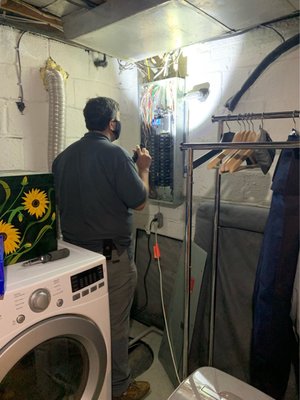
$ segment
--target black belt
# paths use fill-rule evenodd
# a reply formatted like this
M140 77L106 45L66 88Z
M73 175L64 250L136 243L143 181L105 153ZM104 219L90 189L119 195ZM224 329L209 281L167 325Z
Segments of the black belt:
M103 239L103 249L102 254L107 258L105 259L110 260L112 256L112 250L116 250L117 249L112 239Z

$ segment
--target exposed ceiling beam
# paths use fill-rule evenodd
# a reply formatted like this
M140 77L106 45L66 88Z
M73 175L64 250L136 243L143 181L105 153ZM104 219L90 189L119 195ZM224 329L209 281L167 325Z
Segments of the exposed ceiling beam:
M16 0L2 0L0 4L0 9L11 12L15 14L20 15L23 17L31 18L31 19L43 22L48 25L62 32L63 30L63 26L60 18L54 16L41 11L38 9L26 3Z

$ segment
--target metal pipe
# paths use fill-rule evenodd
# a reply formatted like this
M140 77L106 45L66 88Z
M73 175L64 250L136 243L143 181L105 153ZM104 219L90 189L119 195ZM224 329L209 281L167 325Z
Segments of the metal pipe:
M226 115L216 116L213 115L211 119L213 121L211 122L226 121L238 121L243 119L247 119L247 118L251 120L256 119L263 119L294 118L299 117L300 110L296 110L294 111L287 111L275 112L251 113L230 115L230 114Z
M219 150L228 149L279 149L292 148L296 148L300 146L299 142L293 142L280 141L276 142L221 142L207 143L209 142L201 143L181 143L181 149L184 150L192 149L195 150L215 149Z
M215 313L216 291L217 270L218 266L218 254L219 232L220 205L221 176L217 170L216 173L215 193L214 214L213 226L212 249L212 256L211 279L211 290L210 313L209 333L208 352L208 365L213 366L214 341L215 321ZM218 122L218 140L220 140L222 136L223 132L223 121Z
M186 208L185 231L185 249L184 260L185 258L184 267L184 315L183 338L182 373L183 375L182 379L185 379L188 375L188 365L189 343L189 334L190 312L190 289L191 267L191 248L192 226L192 207L193 185L193 150L189 148L188 153L188 158L186 184Z

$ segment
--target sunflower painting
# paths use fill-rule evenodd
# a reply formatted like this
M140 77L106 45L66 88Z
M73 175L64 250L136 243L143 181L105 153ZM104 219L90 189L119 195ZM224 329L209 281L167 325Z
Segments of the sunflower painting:
M3 238L4 244L4 250L5 254L9 254L14 252L15 251L19 248L20 238L20 232L15 228L11 224L0 221L0 234Z
M38 189L33 189L27 193L25 193L25 195L22 199L24 200L23 205L24 205L24 209L28 211L30 215L34 215L38 218L42 216L45 212L48 206L49 201L45 192Z
M53 179L52 174L28 174L22 175L0 176L0 234L3 238L4 246L4 263L7 265L33 258L57 249L57 242L55 202Z

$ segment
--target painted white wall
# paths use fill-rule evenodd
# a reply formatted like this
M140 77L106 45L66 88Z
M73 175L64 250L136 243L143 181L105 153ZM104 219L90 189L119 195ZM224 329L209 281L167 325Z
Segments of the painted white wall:
M206 82L210 82L210 94L205 102L189 101L189 131L187 142L213 142L217 140L218 123L211 123L211 115L226 115L230 113L224 105L227 100L236 93L261 61L278 46L283 42L280 36L272 30L267 28L260 28L239 36L207 43L193 45L185 48L183 52L187 59L188 75L186 79L186 93L196 85ZM295 47L280 57L267 68L240 100L232 114L259 112L268 112L298 110L300 105L299 94L299 47ZM251 204L261 206L269 206L272 193L270 189L272 176L280 150L268 174L264 176L260 169L243 171L232 174L222 174L221 199L226 201ZM184 238L185 204L175 209L150 204L144 214L139 214L137 220L140 227L147 226L156 212L161 211L164 216L164 227L158 232L178 238ZM193 201L193 218L199 203L204 198L213 199L215 194L215 170L208 170L205 164L194 170ZM294 125L293 120L287 119L280 120L265 120L263 126L269 132L273 141L280 140L286 140ZM287 39L299 32L298 22L290 21L278 23L276 29ZM229 124L230 130L236 132L240 130L240 126L235 122ZM201 152L195 150L195 159L208 150ZM261 121L256 121L253 125L257 131ZM296 119L297 128L299 129L299 119ZM224 124L224 131L229 129Z
M48 94L43 85L39 71L50 55L69 75L66 84L66 145L81 137L85 130L82 110L87 99L99 95L113 97L120 103L122 118L122 131L120 142L129 152L140 142L137 72L135 68L120 72L116 59L108 58L108 68L96 68L92 62L95 55L78 48L28 33L23 36L20 46L20 53L22 68L22 80L26 107L22 116L15 104L19 96L16 69L16 45L20 32L8 27L0 26L0 145L1 150L0 170L20 170L47 171ZM190 90L194 85L204 82L210 82L210 95L205 103L189 103L189 134L188 141L215 141L217 137L217 124L211 124L211 116L229 113L224 106L225 101L235 94L262 59L281 43L281 38L272 29L262 28L235 37L202 44L196 44L183 49L187 59L188 75L186 79L186 91ZM299 109L299 48L295 48L275 61L259 78L242 98L233 113L280 111ZM269 204L271 196L270 187L273 169L265 176L257 169L222 176L222 199L265 206ZM175 208L149 203L143 211L136 214L136 226L141 228L148 227L153 215L160 210L164 216L164 226L158 232L176 238L184 238L185 204ZM214 198L215 171L208 170L204 164L194 172L194 213L201 198ZM274 140L285 140L294 125L292 120L265 120L264 125ZM277 29L287 38L297 33L299 28L297 23L291 21L278 24ZM236 131L240 129L236 123L230 123L230 129ZM195 158L199 157L201 153L196 151ZM259 121L254 126L258 128Z
M108 66L104 68L94 66L93 59L98 56L102 58L103 56L72 46L29 33L25 33L20 42L20 57L22 69L22 80L24 95L25 109L22 115L16 105L19 95L19 89L16 68L16 47L20 32L10 27L0 26L0 146L2 150L0 160L0 170L21 170L48 171L47 159L49 98L40 75L40 68L44 67L49 56L70 75L65 83L66 97L66 146L81 137L86 131L82 110L87 100L92 97L99 96L111 97L118 101L122 110L122 120L124 132L135 132L125 141L124 145L131 146L133 136L138 137L137 86L137 75L135 69L120 72L117 60L112 58L108 58Z

